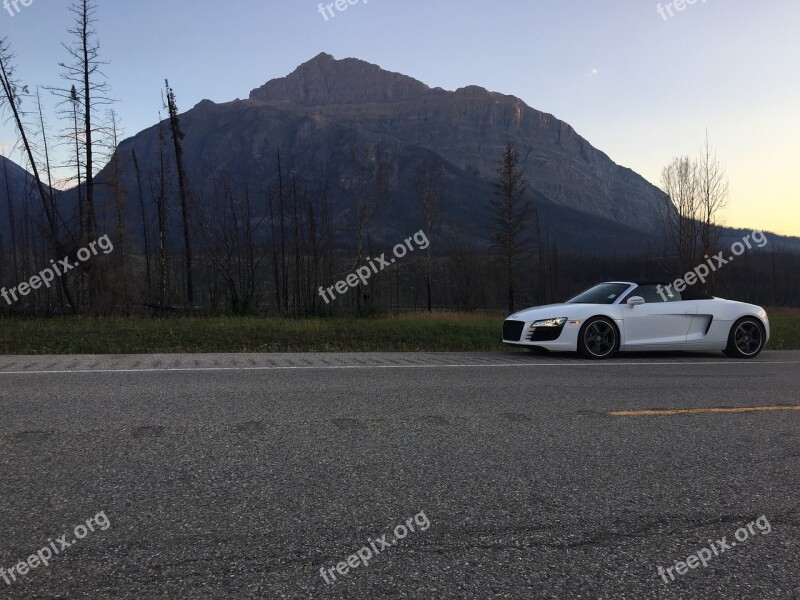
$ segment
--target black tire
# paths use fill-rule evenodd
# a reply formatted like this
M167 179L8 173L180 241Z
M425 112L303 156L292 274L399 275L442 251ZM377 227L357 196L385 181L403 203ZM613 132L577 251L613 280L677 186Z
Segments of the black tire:
M598 360L606 359L616 354L620 346L620 339L619 332L613 321L605 317L593 317L584 324L579 333L577 345L578 352L582 357Z
M762 350L765 344L766 332L763 325L760 320L754 317L744 317L735 322L729 333L728 342L724 353L731 358L748 359L756 357Z

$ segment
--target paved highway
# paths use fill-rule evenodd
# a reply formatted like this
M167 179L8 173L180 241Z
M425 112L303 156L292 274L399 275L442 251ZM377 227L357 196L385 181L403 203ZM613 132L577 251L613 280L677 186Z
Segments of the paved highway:
M754 361L732 361L720 355L634 355L600 363L522 353L88 356L0 357L0 598L629 598L689 598L798 599L800 588L800 352L766 352Z

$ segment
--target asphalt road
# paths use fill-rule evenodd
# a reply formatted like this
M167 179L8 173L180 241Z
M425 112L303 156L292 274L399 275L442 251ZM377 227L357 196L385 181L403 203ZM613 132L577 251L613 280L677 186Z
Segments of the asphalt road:
M800 411L785 408L800 405L800 352L766 352L754 361L733 361L718 354L627 357L599 363L531 354L365 354L0 357L0 569L0 598L630 598L800 599ZM610 411L760 406L785 410L613 416ZM60 537L71 546L32 568L17 564L45 547L59 548ZM712 545L718 552L693 569L675 564ZM365 546L373 555L364 566L335 568ZM391 545L399 524L414 527L401 542Z

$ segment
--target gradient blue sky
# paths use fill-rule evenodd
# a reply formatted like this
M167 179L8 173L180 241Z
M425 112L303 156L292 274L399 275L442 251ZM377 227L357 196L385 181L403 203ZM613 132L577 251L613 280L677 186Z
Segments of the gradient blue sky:
M164 77L169 77L183 111L205 98L220 102L247 97L251 89L285 74L324 50L339 58L353 56L449 90L472 84L518 96L530 105L570 123L579 133L616 161L658 184L661 168L675 155L699 153L706 128L731 181L731 198L724 216L725 224L800 236L800 1L772 0L757 4L743 0L699 0L665 21L650 0L493 0L363 0L326 22L317 10L319 1L307 0L99 0L97 29L108 76L126 132L131 135L157 122ZM71 17L67 0L35 0L13 17L0 8L0 37L7 37L17 56L18 75L30 86L57 84ZM16 136L7 123L0 127L0 142L7 154Z

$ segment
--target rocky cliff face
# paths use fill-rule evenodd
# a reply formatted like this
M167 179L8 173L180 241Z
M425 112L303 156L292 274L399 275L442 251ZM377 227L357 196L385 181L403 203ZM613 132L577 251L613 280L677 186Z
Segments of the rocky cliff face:
M321 54L286 77L272 81L250 93L252 102L304 111L309 115L383 139L390 139L432 151L461 170L484 179L493 178L496 160L508 134L520 148L525 168L534 189L556 203L650 233L658 230L657 206L664 200L661 192L631 170L620 167L576 133L572 127L550 115L533 109L515 97L489 92L481 87L471 86L452 92L431 88L407 76L382 70L377 66L355 59L336 60L328 54Z
M532 191L546 220L545 227L561 247L603 253L609 249L637 251L654 241L658 231L657 206L664 200L660 191L632 171L619 166L577 134L568 124L530 107L517 98L471 86L452 92L430 87L414 79L356 59L337 60L322 53L287 76L253 90L249 98L218 105L206 100L181 115L187 171L194 196L202 203L221 178L257 193L277 184L276 166L278 150L284 167L311 190L327 186L338 228L351 227L353 198L346 185L352 155L377 147L391 161L389 199L374 217L374 237L394 237L421 223L413 188L416 167L422 158L444 165L445 218L478 237L487 238L485 204L490 200L497 159L508 135L519 148ZM159 167L159 136L157 125L120 144L126 187L133 194L137 184L129 156L135 149L145 180L157 175ZM135 222L139 218L132 210L130 218Z

